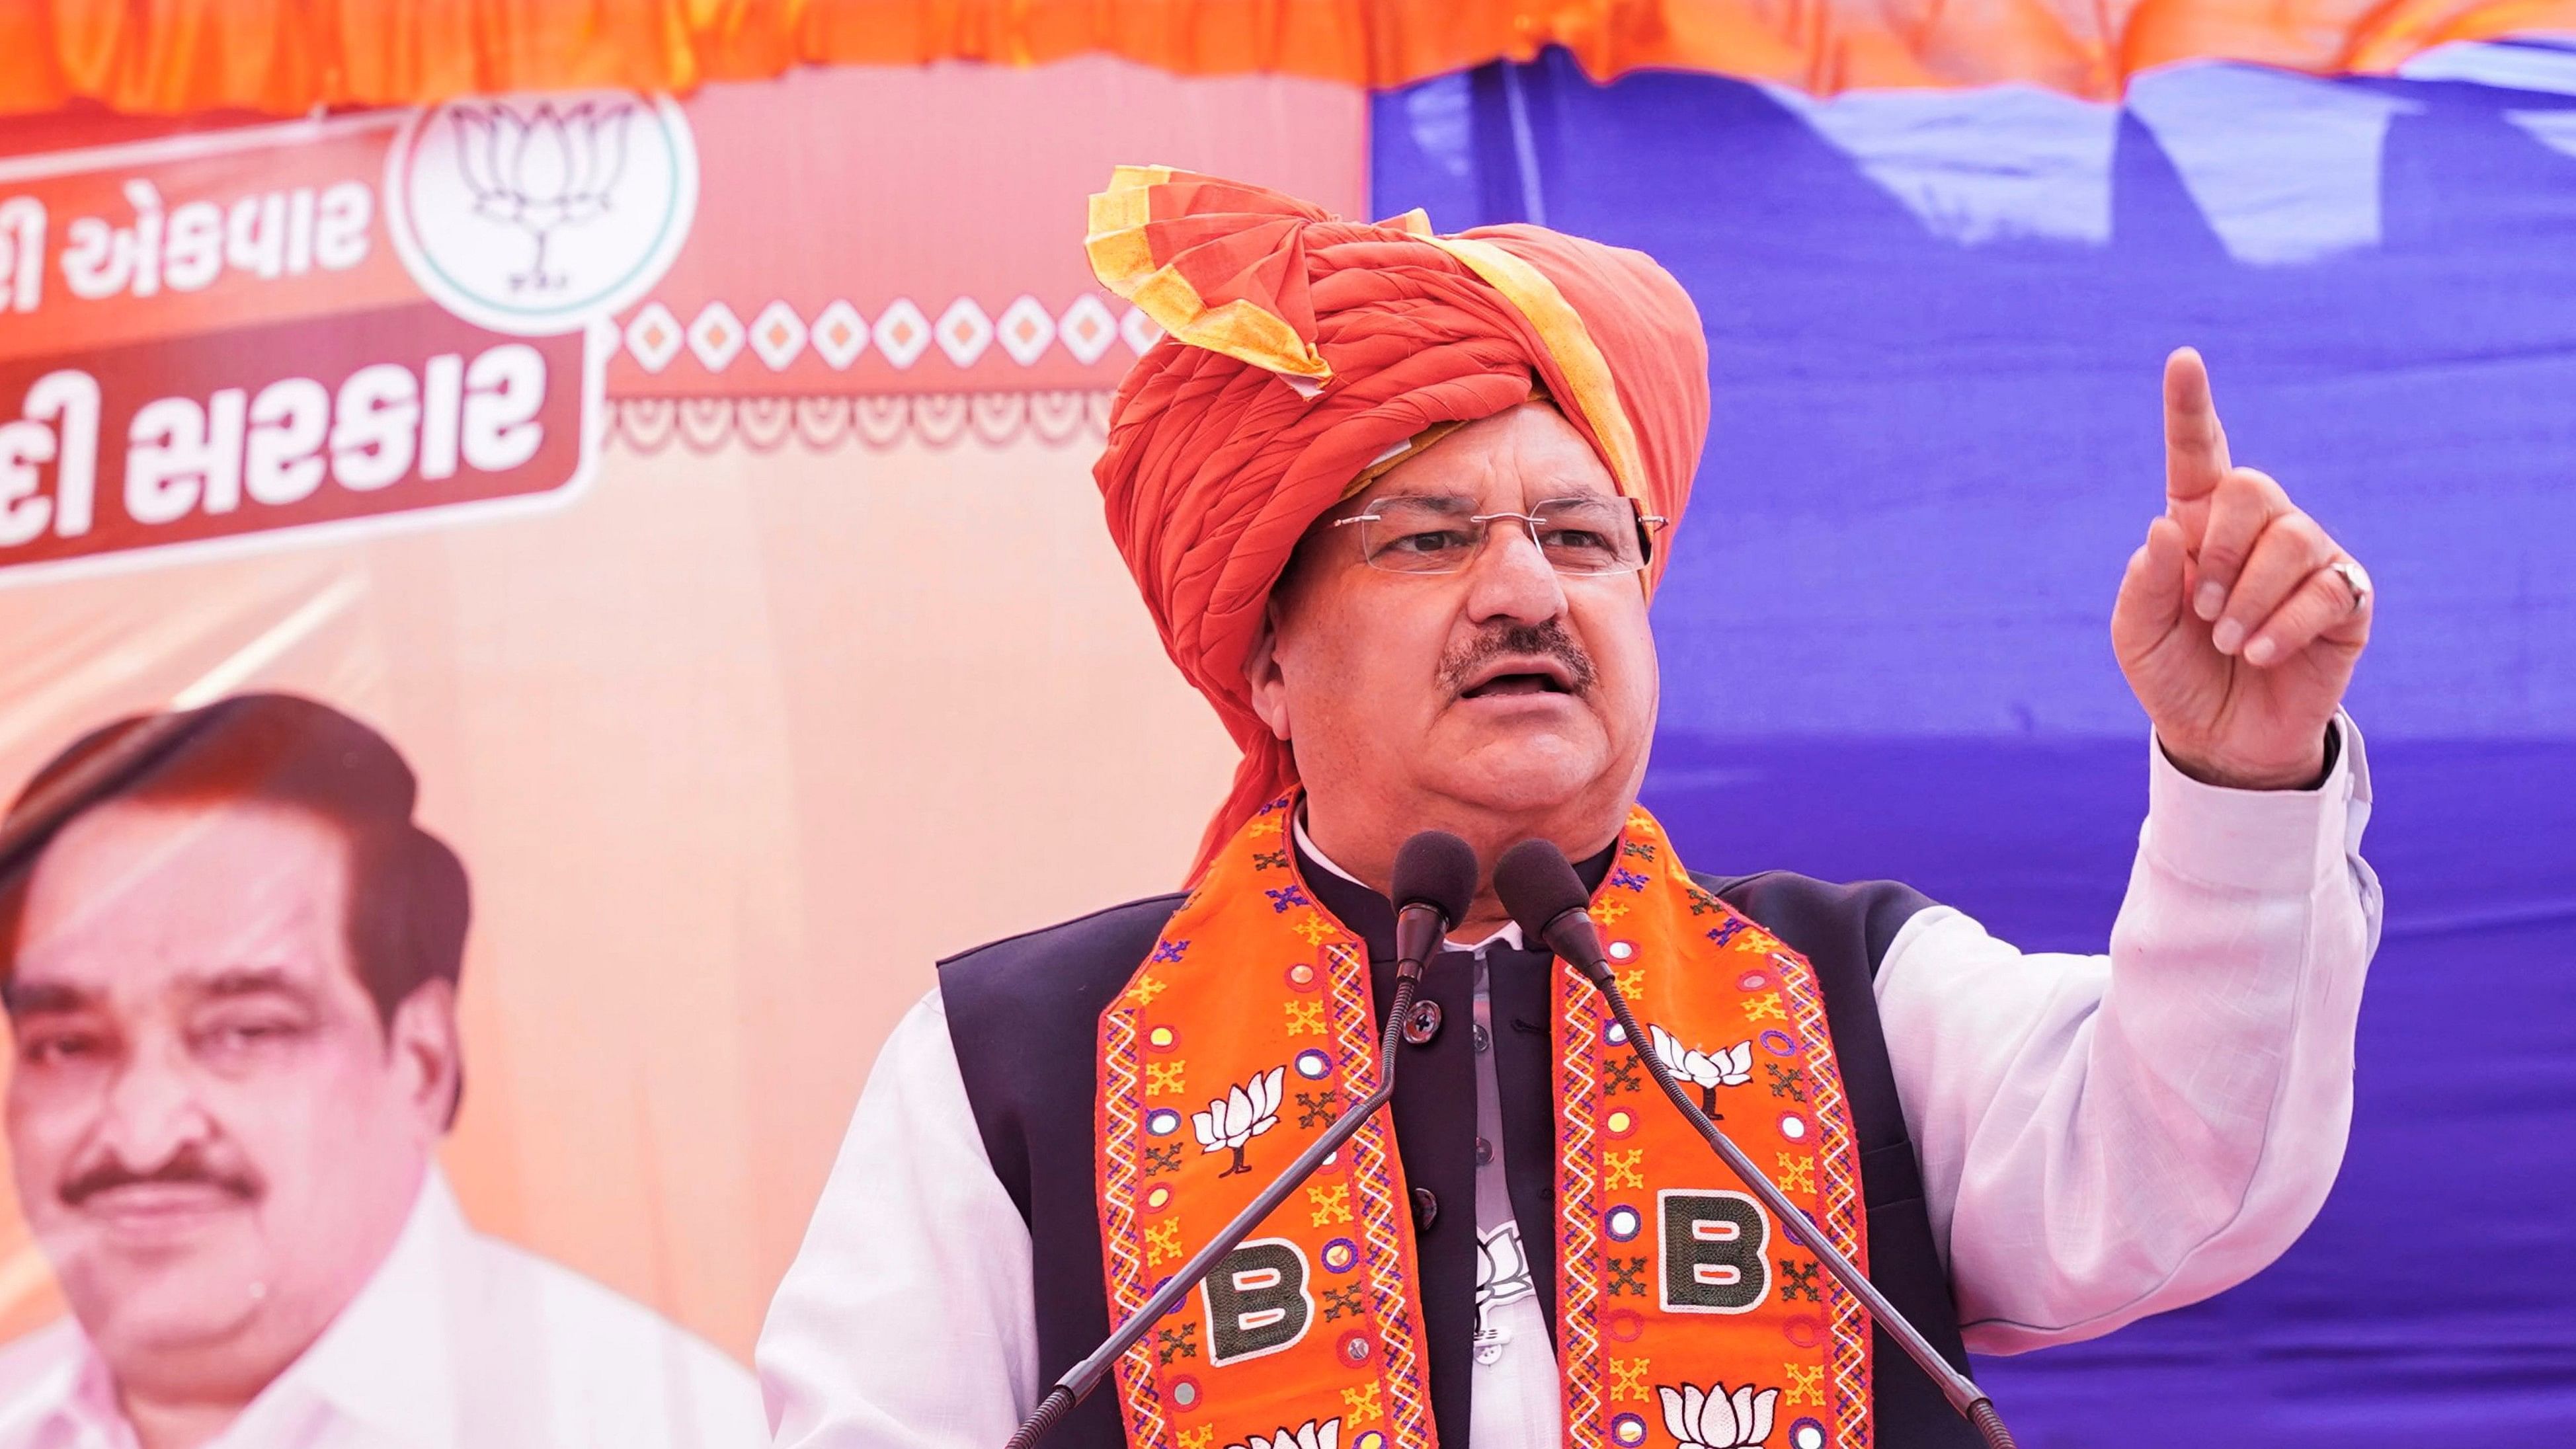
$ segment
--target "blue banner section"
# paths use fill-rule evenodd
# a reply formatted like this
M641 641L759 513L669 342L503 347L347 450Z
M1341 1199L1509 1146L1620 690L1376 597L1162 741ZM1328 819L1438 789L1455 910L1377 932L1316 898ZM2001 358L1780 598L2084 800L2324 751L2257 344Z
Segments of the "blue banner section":
M1979 1366L2026 1444L2049 1447L2576 1443L2576 1248L2566 1227L2576 1115L2576 385L2576 52L2523 44L2436 51L2399 79L2326 81L2221 65L2152 74L2116 109L2019 89L1810 98L1718 78L1647 74L1596 87L1561 55L1437 79L1376 101L1376 213L1426 206L1440 230L1526 218L1650 251L1689 286L1707 319L1715 396L1713 438L1657 611L1666 705L1647 797L1698 867L1905 879L2028 949L2101 951L2124 888L2144 796L2145 723L2109 655L2106 620L2123 562L2162 505L2158 365L2181 342L2207 353L2237 459L2272 472L2375 572L2384 610L2350 705L2370 735L2380 805L2366 846L2388 889L2388 927L2364 1005L2355 1127L2342 1179L2315 1226L2277 1266L2240 1289L2097 1342Z
M1424 205L1440 230L1527 219L1649 251L1691 288L1708 324L1715 404L1711 441L1659 615L1667 656L1667 712L1679 728L1724 733L2131 734L2143 723L2108 654L2104 623L2123 561L2162 506L2159 361L2183 342L2206 352L2237 460L2272 472L2373 570L2387 607L2353 705L2379 739L2576 735L2576 468L2576 95L2443 81L2324 81L2216 65L2147 76L2123 110L2021 90L1853 95L1826 104L1723 78L1644 74L1598 88L1555 52L1538 64L1450 76L1380 97L1375 116L1376 211ZM2548 77L2576 88L2576 53Z

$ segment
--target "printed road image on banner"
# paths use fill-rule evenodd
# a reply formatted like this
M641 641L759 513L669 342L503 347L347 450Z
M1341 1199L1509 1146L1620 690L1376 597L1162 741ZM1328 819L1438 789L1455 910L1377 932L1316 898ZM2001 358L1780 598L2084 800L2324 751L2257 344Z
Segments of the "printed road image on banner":
M683 102L610 92L473 98L424 109L138 136L56 116L0 125L0 869L0 951L12 1037L3 1135L15 1209L0 1218L0 1448L187 1434L225 1444L365 1444L393 1425L426 1444L709 1446L766 1442L748 1355L771 1290L794 1251L877 1043L948 951L1177 881L1232 748L1165 662L1104 532L1090 471L1110 386L1160 331L1093 283L1081 252L1083 196L1136 156L1271 179L1355 214L1365 207L1363 98L1349 87L1277 78L1184 81L1103 59L1023 71L845 69L707 89Z

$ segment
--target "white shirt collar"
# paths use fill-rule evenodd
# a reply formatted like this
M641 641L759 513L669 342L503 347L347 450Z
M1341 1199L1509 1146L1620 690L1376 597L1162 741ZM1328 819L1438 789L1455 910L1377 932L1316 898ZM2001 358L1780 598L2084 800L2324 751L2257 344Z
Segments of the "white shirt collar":
M1292 823L1296 847L1316 864L1336 877L1367 888L1365 883L1341 867L1315 845L1305 828L1301 809ZM1465 943L1452 939L1446 943L1453 949L1474 953L1480 960L1489 948L1499 942L1517 950L1525 948L1518 922L1507 922L1491 934L1473 943Z
M262 1390L215 1443L266 1443L274 1437L267 1426L298 1423L317 1410L366 1425L391 1443L426 1446L453 1443L456 1428L453 1367L444 1329L450 1317L440 1300L471 1292L474 1237L443 1173L433 1162L402 1229L383 1262L310 1347ZM29 1401L50 1403L48 1417L66 1420L80 1443L130 1446L133 1434L116 1406L109 1370L75 1320L65 1319L71 1347L59 1371Z
M346 1417L365 1422L397 1442L436 1446L456 1442L456 1369L447 1330L456 1317L451 1308L474 1297L477 1241L442 1171L433 1161L406 1225L378 1270L311 1347L270 1388L292 1382Z

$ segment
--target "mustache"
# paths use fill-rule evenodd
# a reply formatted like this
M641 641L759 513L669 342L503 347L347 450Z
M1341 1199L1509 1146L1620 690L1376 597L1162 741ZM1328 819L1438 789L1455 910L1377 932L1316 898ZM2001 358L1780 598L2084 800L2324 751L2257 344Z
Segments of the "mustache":
M1494 626L1468 643L1453 647L1443 658L1439 671L1440 680L1454 695L1464 690L1479 669L1499 658L1537 656L1553 659L1566 669L1571 693L1585 695L1597 680L1597 671L1587 652L1560 620L1550 619L1537 625L1515 624Z
M150 1170L139 1171L111 1158L88 1167L61 1185L57 1194L66 1205L77 1208L101 1193L135 1185L212 1187L245 1202L258 1199L264 1192L264 1183L249 1169L213 1163L200 1148L184 1147Z

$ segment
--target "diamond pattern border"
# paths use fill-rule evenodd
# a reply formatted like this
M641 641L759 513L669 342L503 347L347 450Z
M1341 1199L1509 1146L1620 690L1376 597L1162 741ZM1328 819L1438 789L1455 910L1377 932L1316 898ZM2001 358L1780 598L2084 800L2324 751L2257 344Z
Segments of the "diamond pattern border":
M659 373L675 358L685 344L685 330L665 305L655 301L638 310L628 322L623 333L623 344L647 373Z
M810 341L817 355L835 370L846 370L867 347L870 335L868 325L855 308L845 300L836 299L818 313L811 326Z
M685 349L709 372L722 373L748 355L771 372L784 372L808 351L835 371L849 369L872 344L891 367L906 371L934 350L960 370L973 368L995 350L1020 367L1034 367L1058 348L1085 368L1103 363L1121 340L1138 355L1162 338L1162 330L1139 310L1085 291L1057 312L1029 293L1016 297L996 315L971 296L951 299L934 321L917 301L899 296L884 303L871 323L851 300L836 298L806 316L784 300L769 300L747 325L723 299L706 302L684 326L665 302L652 299L628 316L621 337L623 352L648 374L662 374Z
M688 326L687 335L688 348L704 367L711 372L721 372L743 349L746 338L745 330L737 315L722 301L707 303Z
M783 371L805 347L808 335L805 323L795 310L782 301L773 300L756 315L749 329L750 346L759 359L773 371Z

